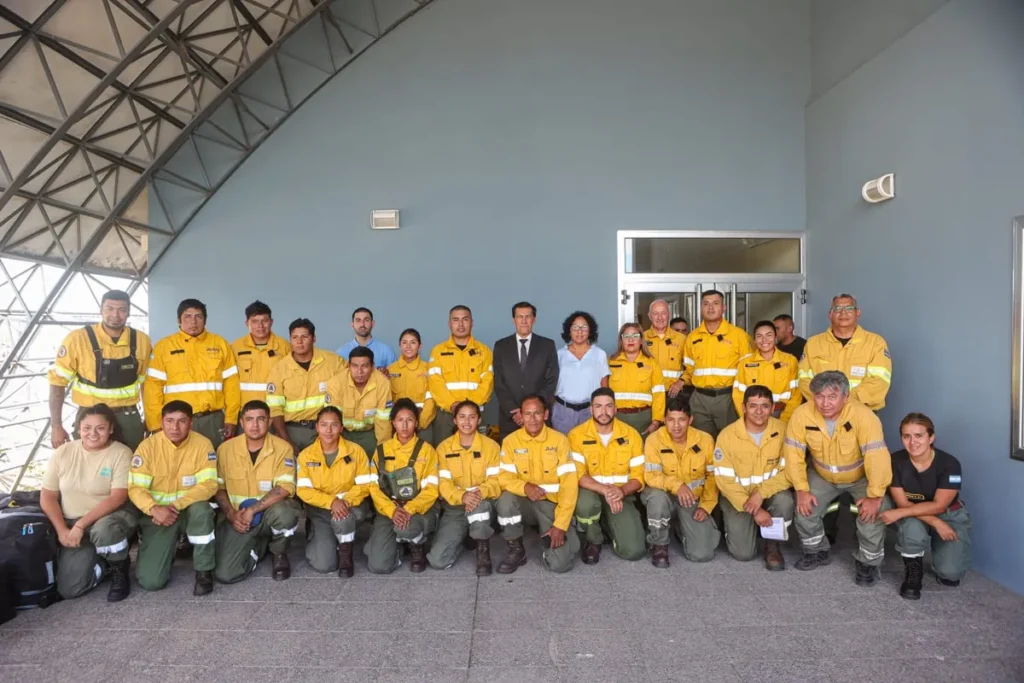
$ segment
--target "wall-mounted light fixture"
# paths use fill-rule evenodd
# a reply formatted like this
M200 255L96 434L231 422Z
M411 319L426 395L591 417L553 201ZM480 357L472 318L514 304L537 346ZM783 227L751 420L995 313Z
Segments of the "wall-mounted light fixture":
M864 184L862 191L862 197L866 202L874 204L882 202L893 198L895 193L894 182L894 173L889 173L878 178L871 180Z
M399 229L399 210L371 210L371 228L375 230L394 230Z

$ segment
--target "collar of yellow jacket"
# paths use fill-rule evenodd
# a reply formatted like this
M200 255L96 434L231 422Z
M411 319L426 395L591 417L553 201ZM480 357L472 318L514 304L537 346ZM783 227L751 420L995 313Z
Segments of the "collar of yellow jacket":
M696 331L710 336L726 335L735 327L725 319L723 318L716 332L712 333L707 329L705 320L701 324Z
M200 335L194 337L179 329L176 334L176 335L182 343L204 343L211 334L206 328Z
M474 436L471 446L467 447L462 446L460 438L460 433L456 432L453 436L443 442L445 444L447 452L483 452L483 435L478 432Z
M866 330L859 325L857 325L851 338L848 343L861 343L866 335ZM833 329L830 327L825 333L827 339L830 343L837 344L842 344L835 335Z
M323 446L319 437L317 437L314 442L300 453L300 457L313 458L320 462L325 463L326 461L324 454ZM335 462L342 460L347 455L352 455L355 444L341 437L338 443L338 453Z
M360 395L364 395L376 390L377 388L377 382L380 381L381 377L380 373L375 369L371 370L371 375L364 386L361 391L357 387L351 373L351 367L346 372L346 379L345 379L347 386L359 392Z
M471 334L466 345L465 350L467 351L471 348L476 348L480 346L480 344ZM454 350L458 351L460 350L458 345L455 341L453 336L450 335L446 343L450 347Z
M517 431L521 432L521 438L526 441L543 442L547 441L549 437L549 429L545 424L536 437L531 436L527 431L525 427L523 427Z
M610 357L609 361L619 361L629 363L651 362L656 360L652 356L648 356L641 352L639 353L634 361L629 361L624 351Z
M418 354L412 361L406 361L404 357L400 357L396 364L401 369L417 370L421 364L422 360Z
M101 346L105 344L116 346L128 346L130 339L130 327L126 325L116 343L113 340L103 327L102 323L95 323L92 327L97 336L97 340L100 342Z
M653 327L649 327L643 334L644 339L650 340L661 339L667 339L672 340L673 344L677 345L681 347L685 337L680 333L674 330L670 327L667 327L665 333L661 336Z
M840 413L835 419L835 425L838 427L848 421L855 399L848 396L843 408ZM813 399L809 402L813 407L812 413L815 424L821 427L826 426L826 420L815 404ZM828 435L828 431L823 430L824 434Z
M263 445L257 457L256 464L269 457L274 457L283 452L286 457L290 454L291 448L290 444L277 437L269 433L265 436ZM251 458L249 454L247 439L243 432L237 437L225 441L221 448L226 448L234 455L240 458L244 455L244 460L251 463Z
M190 430L189 435L180 443L182 444L176 446L163 431L159 432L158 437L162 439L171 449L178 450L187 448L198 442L199 438L206 438L199 435L195 430Z
M772 434L777 434L779 439L784 438L786 428L784 423L774 417L770 417L762 434L761 445L766 443L766 437L772 438ZM746 440L760 448L747 429L743 418L742 417L729 426L736 430L738 438Z
M686 444L680 444L674 441L666 426L661 426L655 433L663 446L677 450L686 450L692 448L699 440L702 434L707 434L691 426L687 428Z
M264 349L271 349L283 346L290 348L290 344L281 337L272 332L266 344L262 345ZM238 345L249 349L258 350L260 345L257 345L250 334L246 334L235 341L234 345Z
M628 435L630 431L630 426L617 418L612 422L612 439L617 439ZM583 432L586 436L591 436L596 439L601 438L596 421L592 417L584 423Z

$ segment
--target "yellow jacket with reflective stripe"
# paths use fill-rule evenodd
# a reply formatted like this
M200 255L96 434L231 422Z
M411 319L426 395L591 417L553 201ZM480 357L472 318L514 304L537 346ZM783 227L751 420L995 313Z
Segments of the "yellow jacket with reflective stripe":
M426 362L418 357L409 363L402 358L390 365L388 369L393 399L408 398L414 402L420 409L419 429L424 429L430 426L436 415L437 405L433 398L428 386L428 367Z
M180 445L176 447L162 431L142 441L131 461L128 495L132 503L148 516L154 505L173 505L179 512L194 503L209 501L218 490L217 457L212 444L205 436L193 431Z
M434 504L438 497L438 459L436 450L429 444L424 441L414 467L415 472L419 480L420 490L416 497L405 503L404 509L412 515L426 513ZM390 473L407 466L411 458L415 445L419 441L418 437L413 437L404 447L396 438L392 438L378 445L378 449L383 448L385 461L384 466L386 472ZM383 476L378 470L378 458L376 450L370 457L370 471L372 480L368 486L376 511L391 519L398 505L380 488L379 477Z
M813 402L803 404L794 413L787 426L784 451L787 475L796 491L808 491L807 466L809 460L819 475L827 481L837 484L851 484L866 477L868 483L867 492L868 497L881 497L892 482L891 458L884 440L881 422L869 408L854 400L848 400L835 422L833 434L829 436L826 422Z
M372 428L378 443L382 443L391 437L390 410L392 406L390 382L377 370L372 372L362 391L357 388L352 378L350 370L346 369L338 373L328 381L325 401L327 405L334 405L342 411L344 429L348 431L367 431Z
M220 490L225 490L233 507L237 510L242 502L248 499L261 499L275 487L279 487L287 491L291 497L295 494L295 464L292 447L288 442L268 433L254 465L250 456L245 434L225 441L217 450L218 485Z
M471 337L465 349L459 349L451 337L446 341L437 345L432 349L428 365L428 386L434 400L441 410L449 411L452 405L456 402L468 399L473 401L482 407L489 401L493 390L493 364L491 349Z
M272 334L267 344L259 348L253 341L251 335L247 334L233 342L231 345L236 357L240 384L240 402L242 406L252 400L265 400L267 385L272 368L290 354L290 343L278 335Z
M749 336L743 329L734 326L723 319L713 335L709 332L704 322L687 336L684 346L684 359L683 378L685 382L699 388L718 389L732 386L737 375L737 366L741 358L751 353L753 349Z
M600 484L622 486L634 478L643 488L644 482L645 459L643 448L643 440L638 431L629 425L617 419L613 421L611 438L607 446L603 446L595 421L591 418L571 430L568 436L571 456L577 468L577 474L580 479L587 474Z
M643 337L649 351L658 363L662 370L666 388L682 377L683 361L683 347L685 343L685 336L669 327L665 332L664 336L659 336L655 328L650 328L644 332Z
M325 404L328 380L344 370L347 364L340 356L330 351L314 348L313 354L308 371L302 368L290 354L272 368L267 384L266 401L271 410L271 417L283 417L285 421L297 421L314 420L320 410Z
M462 448L460 434L456 433L451 437L441 442L437 448L439 475L439 496L451 505L463 505L462 496L471 489L479 489L483 499L497 499L501 492L499 481L500 447L494 440L477 433L470 448Z
M97 374L96 361L88 335L83 327L69 333L63 340L53 364L48 370L48 383L53 386L72 386L72 402L79 407L90 407L99 403L105 403L111 407L130 407L138 404L141 397L141 390L152 350L149 337L141 331L136 331L136 358L138 362L138 380L127 387L105 389L94 386ZM130 349L130 330L126 327L115 344L100 324L94 324L93 328L103 359L127 359Z
M816 374L829 370L842 371L850 381L850 396L874 411L882 410L890 387L892 367L891 359L885 340L879 335L869 332L858 326L852 337L845 346L836 338L831 329L810 338L805 346L804 353L799 363L799 389L807 401L814 400L810 391L810 382Z
M661 427L647 437L644 450L646 460L645 467L645 483L652 488L663 490L675 497L681 486L688 486L698 500L700 507L710 514L718 502L718 490L713 475L712 455L714 450L714 441L710 434L691 426L687 429L686 444L678 444L674 442L666 427Z
M193 338L180 330L156 343L147 371L147 380L142 387L147 428L152 432L160 428L162 406L173 400L182 400L190 404L196 413L223 410L226 424L236 424L240 407L240 397L238 371L233 350L222 337L206 331Z
M802 401L802 396L799 390L797 377L798 361L793 355L775 349L771 360L764 359L759 350L740 359L733 387L733 402L738 415L743 415L742 405L744 393L749 386L760 385L767 387L772 393L774 402L786 404L779 418L785 423Z
M786 460L783 454L786 424L776 418L770 418L762 435L760 447L749 435L743 417L727 426L719 435L714 452L715 480L720 491L737 510L741 510L748 497L756 491L765 499L791 487L786 471Z
M642 354L638 355L635 361L629 361L623 353L609 358L609 386L615 393L615 405L620 408L634 408L650 406L652 410L652 420L664 421L665 405L665 382L662 371L657 361Z
M322 445L318 437L313 443L299 454L296 487L296 493L299 499L312 506L329 510L335 498L343 500L351 507L357 506L364 501L369 494L369 486L377 475L371 473L367 455L362 447L343 438L339 440L337 456L331 466L327 467Z
M545 426L537 437L531 437L523 427L504 439L501 449L499 482L502 490L525 498L525 487L528 482L539 486L546 492L546 499L556 504L554 526L566 532L572 520L578 496L578 473L570 452L569 442L566 436Z

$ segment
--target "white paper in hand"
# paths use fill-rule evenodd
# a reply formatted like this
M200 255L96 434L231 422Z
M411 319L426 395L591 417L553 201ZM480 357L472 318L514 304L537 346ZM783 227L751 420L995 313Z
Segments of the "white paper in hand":
M765 539L779 541L788 541L788 527L783 518L773 517L771 526L765 527L759 527L761 535Z

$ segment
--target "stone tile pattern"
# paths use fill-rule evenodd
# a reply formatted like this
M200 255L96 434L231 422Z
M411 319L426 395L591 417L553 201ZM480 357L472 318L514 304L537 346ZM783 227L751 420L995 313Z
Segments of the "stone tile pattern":
M903 567L890 542L881 583L870 589L855 586L848 527L830 566L806 574L790 568L800 552L792 540L786 552L789 570L769 574L758 561L740 564L721 548L714 562L689 564L672 544L672 568L658 571L647 562L625 563L606 550L598 566L578 565L570 574L554 576L541 568L536 535L527 534L530 562L512 576L475 577L472 553L464 553L452 569L411 575L405 565L390 577L371 576L357 547L357 576L348 580L314 573L303 560L301 536L292 551L293 577L284 583L273 583L266 559L246 581L231 586L217 585L212 596L193 599L191 565L178 560L168 589L148 594L135 585L130 599L118 604L105 603L106 584L80 599L25 613L0 628L0 679L34 682L127 683L150 680L223 683L471 682L518 683L720 681L738 682L1007 683L1024 680L1024 599L971 572L958 590L940 587L928 575L920 602L904 601L897 595ZM504 543L497 537L491 542L495 565L504 554Z

